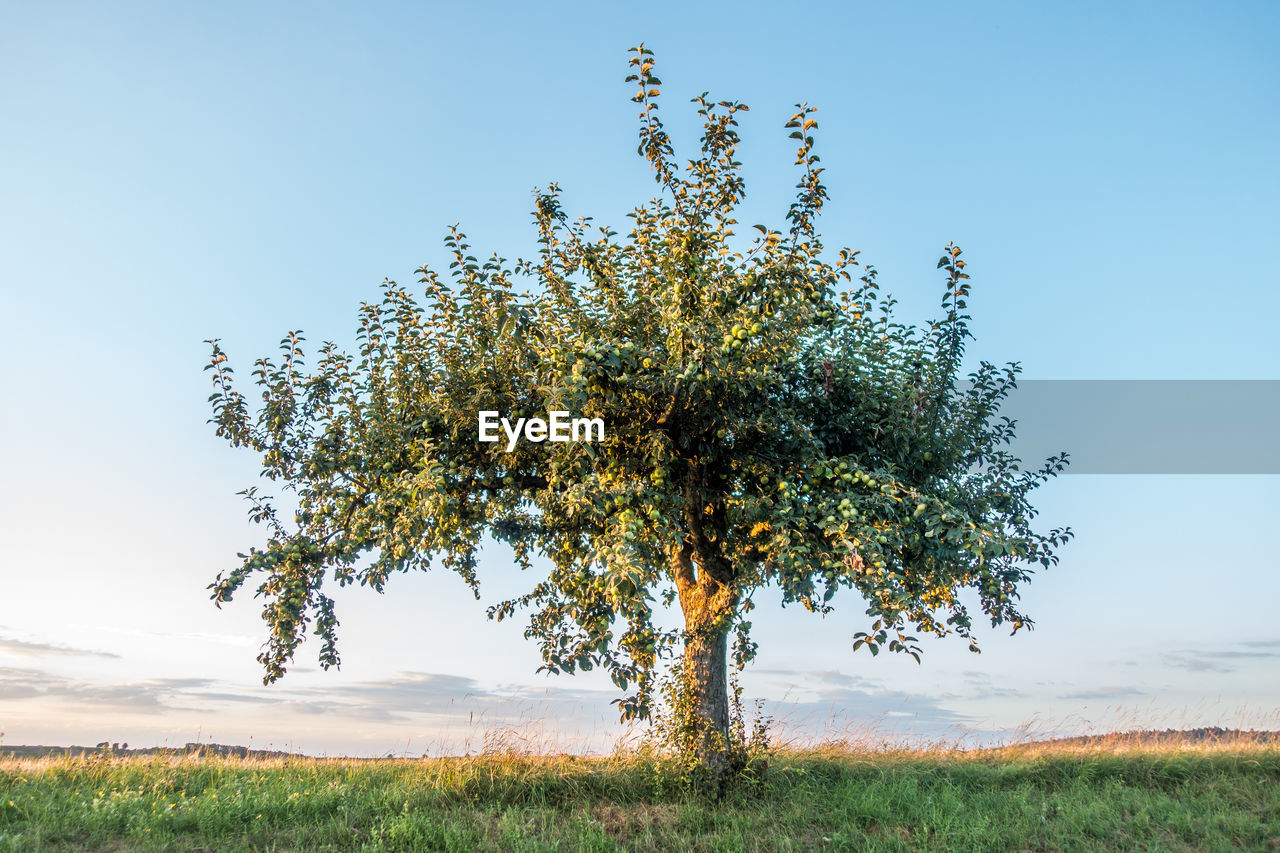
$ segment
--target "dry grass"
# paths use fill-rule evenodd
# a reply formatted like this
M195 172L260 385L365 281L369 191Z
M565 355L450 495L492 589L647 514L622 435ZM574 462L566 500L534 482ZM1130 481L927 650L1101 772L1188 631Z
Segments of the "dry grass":
M775 752L766 777L741 786L720 802L701 799L683 789L678 768L652 751L624 744L607 756L539 754L532 739L495 735L478 756L378 759L223 756L210 754L0 758L0 851L57 850L810 850L1086 850L1280 849L1280 741L1237 733L1175 738L1132 732L1065 741L1009 743L980 748L951 741L909 744L866 736L791 743Z

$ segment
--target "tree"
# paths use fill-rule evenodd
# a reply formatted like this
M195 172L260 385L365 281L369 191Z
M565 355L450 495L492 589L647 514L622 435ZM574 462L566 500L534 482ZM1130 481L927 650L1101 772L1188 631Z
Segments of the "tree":
M425 266L418 271L423 296L385 281L380 303L361 305L356 354L325 343L308 370L300 331L284 337L281 357L255 363L262 405L250 408L216 339L211 341L216 434L262 455L262 474L297 497L291 524L254 487L246 490L253 520L269 527L269 540L209 587L219 607L253 575L270 635L259 657L268 683L280 677L309 629L321 639L320 664L338 665L336 614L326 585L364 584L382 593L391 574L443 564L479 593L476 554L486 536L510 545L521 569L541 554L552 567L526 594L488 610L495 620L531 610L526 636L537 640L548 673L605 668L625 695L617 701L624 719L648 716L661 659L681 661L686 693L704 732L690 748L713 776L724 777L730 635L738 668L754 655L749 618L754 590L776 583L786 601L825 615L841 587L862 597L868 622L853 637L853 647L921 655L915 633L957 634L977 650L965 590L995 625L1032 626L1015 604L1033 566L1051 566L1070 529L1035 533L1029 492L1065 467L1066 453L1028 471L1006 449L1015 424L997 413L1020 368L983 363L962 379L970 279L959 248L949 245L937 263L946 279L941 318L922 326L902 324L857 252L841 249L828 261L814 223L827 197L815 148L815 108L801 103L786 125L797 145L798 193L781 231L758 225L750 243L736 236L734 210L745 194L738 159L740 103L693 98L704 124L700 156L680 168L659 116L653 52L640 45L629 59L640 111L639 152L651 165L661 194L633 211L627 235L566 215L555 183L536 194L537 259L480 261L456 227L444 240L453 258L446 276ZM567 441L479 441L482 411L496 411L513 422L557 411L604 420L603 441ZM660 604L678 605L684 624L664 625Z

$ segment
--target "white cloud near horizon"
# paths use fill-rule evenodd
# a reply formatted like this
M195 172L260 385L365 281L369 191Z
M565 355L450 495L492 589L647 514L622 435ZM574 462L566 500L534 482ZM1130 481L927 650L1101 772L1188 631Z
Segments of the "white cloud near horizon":
M119 659L120 655L110 652L77 648L51 643L22 640L7 636L0 635L0 655L6 654L11 656L28 657L39 657L51 655L93 657L112 659Z

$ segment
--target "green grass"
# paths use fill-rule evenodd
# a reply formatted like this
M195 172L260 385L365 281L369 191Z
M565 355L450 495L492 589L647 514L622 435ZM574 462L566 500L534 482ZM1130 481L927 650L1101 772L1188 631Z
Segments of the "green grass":
M573 851L888 850L1280 850L1280 749L1273 745L1112 746L1028 746L976 752L827 749L779 753L764 778L715 803L683 792L672 766L642 754L600 758L490 756L446 759L261 759L99 756L0 760L0 851L61 850L558 850Z

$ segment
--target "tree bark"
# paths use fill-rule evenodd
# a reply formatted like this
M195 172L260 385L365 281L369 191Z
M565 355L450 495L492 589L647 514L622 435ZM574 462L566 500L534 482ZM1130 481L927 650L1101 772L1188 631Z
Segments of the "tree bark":
M727 627L719 628L705 625L691 626L686 617L686 635L683 660L687 696L703 730L699 739L697 761L718 779L727 767L725 749L728 743L730 721L727 682Z
M675 579L685 623L683 663L683 698L691 718L693 743L686 745L710 787L721 791L731 771L728 750L730 720L727 675L727 638L737 603L737 593L732 582L721 582L706 564L695 565L692 548L684 545L676 556Z

